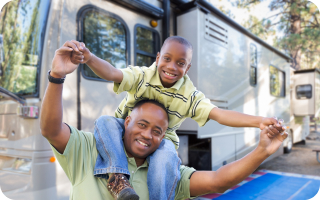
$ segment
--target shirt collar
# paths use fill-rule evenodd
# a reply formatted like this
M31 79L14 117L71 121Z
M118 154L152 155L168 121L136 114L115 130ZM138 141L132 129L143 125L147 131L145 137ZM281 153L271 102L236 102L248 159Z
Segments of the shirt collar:
M128 160L128 163L130 163L135 166L137 167L137 165L135 161L134 157L128 157L125 147L124 150L126 156ZM148 161L147 163L147 158L142 165L139 167L148 167L149 165Z
M153 85L162 86L160 87L164 88L161 82L159 74L157 68L155 61L150 67L151 69L151 67L155 68L155 77L154 75L150 81L150 84ZM185 77L184 75L183 77L176 82L171 88L178 90L180 89L184 81Z

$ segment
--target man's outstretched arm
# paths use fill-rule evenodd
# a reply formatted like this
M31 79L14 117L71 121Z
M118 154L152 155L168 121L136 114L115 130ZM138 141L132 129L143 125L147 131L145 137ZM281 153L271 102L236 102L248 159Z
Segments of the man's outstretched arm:
M57 84L49 82L43 99L40 118L40 126L42 135L47 138L50 143L56 148L58 152L63 153L66 146L68 142L70 135L70 130L68 126L62 122L63 113L62 96L63 84ZM73 51L78 51L75 47L71 42L66 42L63 46L56 51L54 58L52 62L52 67L50 75L56 78L62 78L76 69L78 65L72 63L70 59Z
M280 133L271 138L266 134L268 134L266 129L261 131L259 144L256 149L241 159L233 162L220 168L216 171L198 171L194 173L191 177L190 182L190 196L197 196L208 193L213 192L222 193L228 189L241 182L258 168L258 167L264 160L277 151L283 141L288 135L286 132L282 136Z

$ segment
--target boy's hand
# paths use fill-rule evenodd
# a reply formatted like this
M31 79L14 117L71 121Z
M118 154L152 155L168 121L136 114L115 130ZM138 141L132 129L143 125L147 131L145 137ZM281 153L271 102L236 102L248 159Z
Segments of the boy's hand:
M261 131L260 135L260 139L258 147L267 153L268 155L269 156L277 151L281 145L283 141L287 138L288 134L287 132L274 134L274 136L270 137L267 127Z
M274 136L279 133L283 133L286 129L286 128L282 126L283 121L281 118L279 121L275 118L262 118L260 125L260 129L262 130L266 129L267 133L268 136L272 138Z
M70 41L76 46L79 51L74 51L71 56L71 61L75 64L86 63L91 59L92 55L89 49L84 46L86 45L82 42L79 42L74 40Z

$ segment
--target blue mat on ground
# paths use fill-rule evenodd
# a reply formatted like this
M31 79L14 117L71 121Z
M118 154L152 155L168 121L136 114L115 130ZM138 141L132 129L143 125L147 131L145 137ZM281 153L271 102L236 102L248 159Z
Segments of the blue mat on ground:
M247 183L219 197L215 198L215 200L247 200L251 199L258 200L306 200L311 198L315 196L319 190L320 184L320 180L305 178L285 176L274 174L268 173Z

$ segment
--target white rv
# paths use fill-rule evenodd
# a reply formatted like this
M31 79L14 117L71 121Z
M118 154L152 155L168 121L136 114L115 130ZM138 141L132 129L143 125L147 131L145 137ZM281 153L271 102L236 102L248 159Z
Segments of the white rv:
M291 111L290 127L292 131L293 135L293 143L300 142L302 141L304 144L306 137L310 132L310 118L318 118L320 113L320 73L319 69L309 69L305 70L292 70L291 83Z
M82 40L90 50L99 57L105 59L118 68L124 68L129 65L148 66L153 63L164 39L171 35L180 35L189 40L194 46L194 54L191 68L188 74L197 88L201 91L218 107L255 115L283 118L288 126L290 121L290 76L289 57L261 40L227 17L205 0L130 0L12 0L2 10L0 16L0 36L2 34L3 48L2 72L0 77L0 187L6 196L13 199L68 199L70 184L59 164L55 161L50 147L46 139L41 135L39 127L39 113L43 96L48 82L47 75L55 50L68 40ZM225 164L242 157L257 145L260 130L256 128L233 128L222 126L211 120L206 126L199 128L197 124L191 120L186 120L179 129L180 143L179 154L183 163L198 169L214 170ZM112 91L113 83L105 81L96 76L86 65L81 65L76 72L68 75L64 84L63 99L63 120L71 125L84 130L93 132L94 122L100 115L112 115L126 94L117 95ZM275 155L283 154L282 148Z

